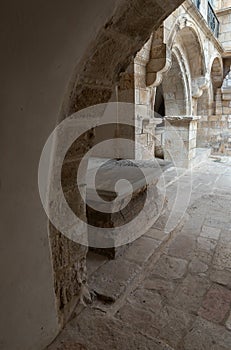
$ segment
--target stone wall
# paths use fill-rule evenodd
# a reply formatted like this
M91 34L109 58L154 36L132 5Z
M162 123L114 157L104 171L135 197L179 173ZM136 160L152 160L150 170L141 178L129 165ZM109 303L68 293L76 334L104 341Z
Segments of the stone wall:
M231 156L231 120L230 115L213 115L208 117L208 121L200 123L199 138L198 136L197 144L201 147L211 148L212 154L223 155Z
M231 35L231 1L227 0L225 1L223 1L222 6L219 10L216 11L220 24L220 29L219 40L223 45L225 49L225 50L230 51L231 49L231 39L230 41Z
M224 80L228 83L224 83L221 89L218 89L216 97L215 106L215 110L216 114L210 115L202 120L199 125L197 144L201 147L210 147L213 154L227 155L231 155L231 83L228 87L229 80L227 78L226 80Z

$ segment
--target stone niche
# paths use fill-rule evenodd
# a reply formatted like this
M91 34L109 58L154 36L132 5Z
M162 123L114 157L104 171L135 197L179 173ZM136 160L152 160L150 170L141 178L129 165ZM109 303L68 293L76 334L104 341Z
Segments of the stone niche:
M187 168L191 166L193 161L196 156L196 146L197 130L198 122L200 118L199 116L173 116L169 117L165 117L165 122L164 145L164 158L169 161L173 162L174 166L183 168Z
M88 238L90 249L95 251L112 259L116 258L120 254L128 247L129 243L140 237L143 234L151 227L163 206L165 200L163 195L157 186L160 177L166 166L166 162L157 160L149 161L125 160L91 158L89 162L89 166L87 174L87 208L88 230ZM120 245L120 241L127 242L126 244ZM105 233L102 234L102 227Z

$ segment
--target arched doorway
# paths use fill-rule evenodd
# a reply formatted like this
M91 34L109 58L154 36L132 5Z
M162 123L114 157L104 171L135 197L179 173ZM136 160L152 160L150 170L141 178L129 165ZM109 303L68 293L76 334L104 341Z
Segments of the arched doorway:
M150 3L151 9L143 6L142 1L137 1L134 6L122 3L117 10L112 19L107 22L101 29L96 38L89 46L87 50L75 69L68 86L62 106L60 116L60 121L78 111L90 106L116 100L115 91L121 76L126 70L138 50L142 47L153 30L157 29L162 22L164 17L171 13L173 7L168 2L168 12L158 5L155 1ZM51 246L53 255L55 278L55 290L61 323L65 321L75 304L76 299L81 295L86 282L86 268L85 264L86 248L82 247L66 238L54 227L50 224ZM85 205L83 199L75 196L75 192L72 186L76 168L81 161L83 155L93 146L95 137L94 130L90 130L84 135L84 139L79 138L77 144L73 144L70 156L66 158L62 170L65 196L70 207L81 216L85 216ZM135 25L127 26L129 13ZM140 33L137 37L137 28L140 27ZM163 11L162 17L158 15ZM58 141L56 147L60 147Z
M1 190L3 206L2 230L4 234L2 240L1 266L8 269L3 272L2 305L3 319L0 342L3 347L16 350L43 349L56 336L61 326L62 316L68 313L80 294L81 284L77 278L84 273L84 257L80 248L72 246L54 231L49 242L46 216L41 205L37 185L37 173L39 158L45 141L56 124L63 96L66 95L61 117L67 117L75 111L93 104L109 100L119 73L125 69L130 59L145 42L155 28L180 4L183 0L158 2L154 0L142 1L99 1L95 2L89 1L82 3L74 1L66 2L50 2L33 3L26 1L13 5L5 2L1 20L5 32L1 37L4 55L1 55L2 79L4 83L2 94L4 101L1 133L1 142L7 156L3 157L1 177ZM56 302L61 296L63 301L56 306ZM50 240L53 253L53 260L50 254ZM54 273L56 281L54 287L53 283ZM71 77L72 83L66 88ZM84 208L80 208L84 216ZM73 75L75 65L78 64ZM77 155L81 155L80 148ZM12 329L16 330L12 336Z

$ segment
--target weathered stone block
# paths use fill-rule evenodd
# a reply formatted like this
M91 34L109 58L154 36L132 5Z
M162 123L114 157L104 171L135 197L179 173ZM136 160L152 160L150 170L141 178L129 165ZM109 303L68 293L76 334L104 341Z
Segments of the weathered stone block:
M218 323L223 322L227 314L230 309L231 297L231 291L223 287L219 286L213 286L208 292L205 297L203 301L202 305L198 312L199 315L205 319L212 322Z
M121 244L120 234L127 235L124 239L126 243L133 241L145 233L155 219L157 215L163 199L162 195L158 191L156 185L160 175L160 171L155 162L151 162L147 165L144 161L135 166L135 161L124 160L118 161L109 160L105 165L101 166L100 175L95 185L98 194L107 204L105 210L105 202L99 202L98 196L96 196L95 189L90 187L87 190L87 216L89 225L88 232L89 245L94 247L99 253L104 254L113 259L126 248L126 244ZM135 220L142 211L143 213L143 221L140 219L135 228L130 227L130 231L123 232L123 226ZM97 238L97 227L110 230L105 230L105 235L99 237L102 241L102 245L98 247L92 244ZM115 185L119 179L127 179L130 183L132 187L132 194L130 187L125 183L118 193L115 188ZM143 166L146 175L150 182L147 182L141 170ZM91 176L90 170L87 177Z
M167 279L174 280L183 277L186 271L187 265L187 261L182 259L172 257L165 255L163 255L159 260L152 271L152 272L158 276L160 276Z

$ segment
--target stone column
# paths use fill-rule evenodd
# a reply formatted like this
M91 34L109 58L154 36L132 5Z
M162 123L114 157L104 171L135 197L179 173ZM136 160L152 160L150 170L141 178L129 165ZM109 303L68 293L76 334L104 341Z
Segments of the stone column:
M172 117L165 117L165 127L166 129L164 137L164 155L165 159L173 162L176 167L188 168L196 154L196 146L197 128L198 120L201 118L198 116L176 116Z

